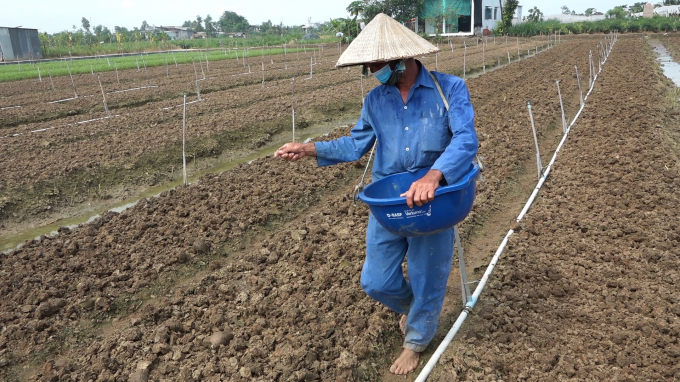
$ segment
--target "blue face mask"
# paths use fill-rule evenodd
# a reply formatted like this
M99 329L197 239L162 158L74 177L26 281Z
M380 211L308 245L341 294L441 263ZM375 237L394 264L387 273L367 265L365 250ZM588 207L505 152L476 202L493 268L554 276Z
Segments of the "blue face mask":
M394 70L392 70L389 64L386 65L382 68L374 73L373 74L382 84L389 85L393 85L397 83L401 77L403 73L406 68L404 60L400 60L396 65Z

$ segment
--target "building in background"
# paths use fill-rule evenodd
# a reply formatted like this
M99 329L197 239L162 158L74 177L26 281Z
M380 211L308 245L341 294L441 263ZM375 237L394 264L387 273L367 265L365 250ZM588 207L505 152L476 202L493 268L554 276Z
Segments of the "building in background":
M505 0L426 0L423 14L413 20L418 32L424 32L430 35L453 36L464 36L476 34L489 34L501 21ZM521 15L521 7L517 7L519 11Z
M0 27L0 61L14 61L38 59L42 59L43 55L37 29Z

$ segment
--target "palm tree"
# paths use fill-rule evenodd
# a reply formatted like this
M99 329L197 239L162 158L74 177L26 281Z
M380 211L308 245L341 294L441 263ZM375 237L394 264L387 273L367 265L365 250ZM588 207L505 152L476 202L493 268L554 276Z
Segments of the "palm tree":
M354 17L353 20L355 24L358 24L358 23L357 19L359 14L363 12L365 8L365 3L360 0L356 0L349 4L349 5L346 9L349 14ZM357 25L357 30L359 29Z

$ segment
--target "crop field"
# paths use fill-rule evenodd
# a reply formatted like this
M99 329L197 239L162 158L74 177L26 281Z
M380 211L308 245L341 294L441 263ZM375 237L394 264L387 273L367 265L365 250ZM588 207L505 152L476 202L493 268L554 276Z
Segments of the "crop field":
M26 242L0 258L0 379L10 381L152 380L157 381L413 381L416 374L397 378L386 371L402 344L395 313L369 299L359 286L368 209L351 198L368 159L319 169L312 159L289 163L263 154L291 138L293 104L298 138L322 125L340 126L315 139L329 139L348 134L347 121L358 118L362 96L378 83L373 78L361 79L358 68L334 69L339 49L330 44L318 49L229 59L165 65L100 72L61 76L40 82L35 78L0 83L0 233L6 236L38 227L42 222L83 213L137 195L152 186L175 183L181 178L183 98L186 93L187 149L190 173L197 176L226 159L248 159L226 171L204 174L190 185L175 187L119 213L106 212L92 222ZM480 155L487 169L479 180L474 209L460 227L470 279L479 279L508 228L517 230L472 315L442 357L429 380L670 380L680 378L680 306L678 302L680 221L678 104L675 88L662 74L643 35L620 36L543 189L522 224L513 222L536 183L536 154L526 101L531 100L541 153L546 163L563 136L558 80L568 121L580 110L579 75L584 94L589 87L589 52L596 53L603 34L562 38L559 44L540 38L478 43L475 39L441 46L443 52L420 59L429 68L466 77L475 111ZM422 367L461 311L459 274L452 273L439 332L421 360ZM673 37L663 42L680 48Z

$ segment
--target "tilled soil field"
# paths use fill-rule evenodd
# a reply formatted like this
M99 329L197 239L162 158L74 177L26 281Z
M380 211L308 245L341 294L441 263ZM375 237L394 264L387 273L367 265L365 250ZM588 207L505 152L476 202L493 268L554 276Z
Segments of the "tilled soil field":
M318 169L311 160L290 164L266 157L218 175L207 175L194 185L169 191L120 214L109 213L91 224L60 232L58 236L30 242L0 259L0 290L6 296L0 303L0 377L9 380L227 380L240 381L377 380L388 360L384 356L401 343L396 331L394 315L365 296L359 286L359 272L362 266L367 208L351 203L351 192L366 162ZM480 182L476 206L462 227L463 237L470 237L500 205L512 182L527 173L535 173L533 147L525 101L532 99L543 146L554 147L561 126L555 80L560 79L569 117L578 109L577 85L572 66L587 67L587 52L595 47L595 39L569 41L539 55L468 81L476 111L481 154L488 168Z
M579 121L576 125L538 202L528 214L519 234L513 236L502 264L484 297L486 302L467 325L465 332L444 355L438 380L526 380L671 381L680 379L680 309L677 286L680 281L679 234L680 199L678 111L677 99L665 100L666 93L675 94L675 86L663 80L648 46L642 38L619 40Z
M189 101L196 101L195 73L192 65L180 65L171 69L169 79L163 66L149 69L149 83L158 87L106 95L113 118L105 118L97 77L88 74L76 76L74 80L81 98L67 102L49 104L48 101L73 97L69 77L56 78L55 87L61 91L53 94L50 85L30 80L0 84L0 107L23 106L0 111L0 159L5 165L0 185L0 217L6 221L22 221L34 216L44 216L73 205L111 197L116 187L156 184L178 176L176 169L181 163L181 144L182 94L188 93ZM347 114L358 115L362 90L357 69L333 69L338 52L331 47L322 51L301 53L299 61L294 54L265 56L265 82L262 86L261 58L250 58L252 75L244 68L242 61L230 60L216 61L204 69L206 77L200 84L203 102L188 105L188 151L192 159L214 157L236 151L252 150L266 144L275 135L291 129L291 78L296 75L295 98L298 129ZM501 63L517 57L516 45L511 39L506 46L499 40L497 45L471 45L467 50L466 67L468 71L481 71L483 61L489 68L502 58ZM147 80L143 70L139 72L133 69L119 72L122 83L118 85L114 72L101 73L106 92L146 86ZM463 50L459 46L452 52L444 50L438 57L431 56L423 59L428 68L462 74ZM527 55L526 50L548 44L543 41L522 40L519 44L521 55ZM314 63L314 77L308 80L310 58ZM367 91L377 83L371 78L365 85Z

